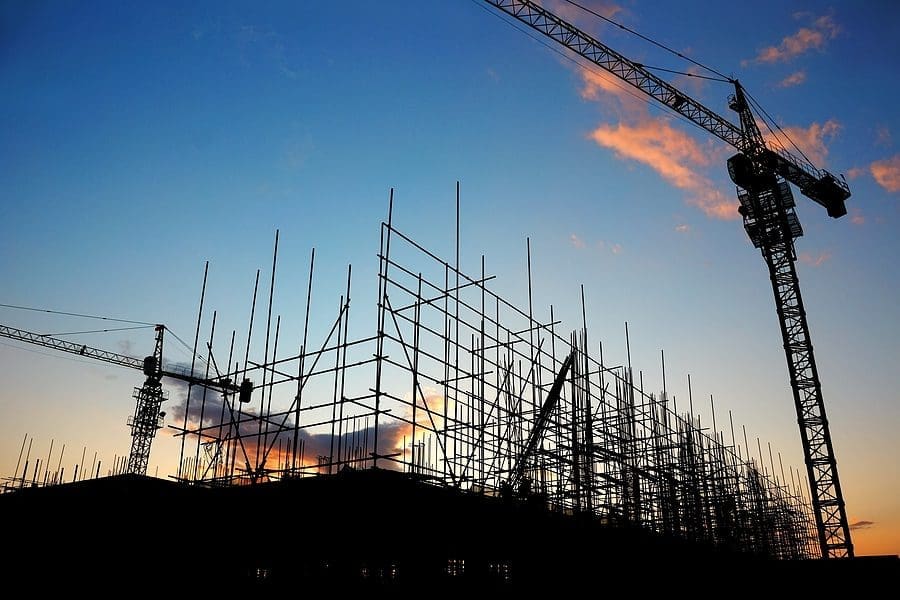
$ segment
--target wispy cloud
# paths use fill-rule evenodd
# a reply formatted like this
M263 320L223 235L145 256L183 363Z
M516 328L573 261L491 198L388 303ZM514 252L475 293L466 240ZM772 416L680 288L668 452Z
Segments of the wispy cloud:
M825 164L828 154L827 144L841 129L840 123L832 118L823 123L813 123L806 128L798 126L790 126L782 128L784 134L798 146L814 165L821 167ZM768 135L765 140L772 145L783 147L783 143L772 135ZM786 149L792 152L792 147Z
M591 138L601 146L613 149L619 157L635 160L650 166L666 179L677 187L686 189L694 185L696 173L691 166L705 166L709 164L709 159L697 142L682 131L673 128L667 121L650 119L635 125L620 123L616 125L602 125L591 133Z
M876 138L875 145L883 147L891 144L892 139L890 131L887 126L881 126L877 127L876 132Z
M802 27L794 33L783 38L780 44L766 47L761 50L754 59L741 61L743 66L754 63L759 64L782 62L786 62L811 50L823 50L828 41L836 37L840 29L831 16L825 15L813 20L808 26ZM803 13L796 15L802 18L808 17Z
M859 208L853 207L850 211L851 217L850 219L852 224L859 225L863 225L866 223L866 219Z
M582 80L580 92L582 99L592 101L603 101L611 99L616 101L615 108L619 111L625 110L626 114L641 113L646 113L646 107L643 99L638 97L636 92L630 89L628 85L609 73L591 70L582 67L578 70Z
M861 520L850 524L849 526L850 530L855 530L866 529L870 528L875 525L875 522L866 520Z
M598 240L595 244L597 250L603 253L610 253L616 255L618 255L624 252L623 246L619 243L614 242L610 242L603 240Z
M687 204L698 208L710 217L718 219L735 219L739 216L736 209L737 202L721 193L701 171L711 165L717 149L710 143L702 144L682 131L673 127L667 118L650 115L645 101L612 75L580 68L581 81L580 94L583 99L604 104L604 113L618 116L618 123L601 124L587 136L602 147L612 149L616 157L622 160L638 162L650 167L668 182L685 192Z
M169 408L168 422L180 427L187 413L188 429L196 430L202 422L207 435L235 440L238 432L241 440L233 442L234 460L239 469L259 466L263 470L278 470L290 465L295 457L300 466L315 467L322 456L326 461L335 453L334 461L361 459L369 456L374 438L374 423L369 416L348 419L343 434L322 433L301 428L298 433L296 456L293 451L294 437L292 428L267 427L260 433L255 416L259 413L251 404L238 406L232 397L226 405L218 392L207 392L206 398L195 388L188 408L187 401L187 384L176 380L169 382L178 395L173 406ZM390 450L403 451L404 441L411 443L412 425L406 421L385 419L379 425L379 432ZM416 417L417 424L424 427L429 421L422 406L427 404L432 412L436 412L443 397L427 391L425 402L419 401L420 410ZM204 444L204 460L208 463L222 458L216 451L215 445ZM241 411L239 422L231 421L231 408ZM424 430L417 432L417 440L423 437ZM196 445L196 433L189 435ZM443 426L438 415L437 427ZM410 409L405 418L409 419L412 413ZM197 474L204 475L203 466Z
M778 87L784 88L798 86L806 81L807 76L805 71L801 70L793 73L782 80L778 83Z
M680 224L675 226L675 231L681 233L688 233L690 230L690 226L687 224Z
M735 200L728 198L717 189L709 179L697 170L710 164L709 150L682 131L672 127L666 119L647 116L633 124L601 125L589 135L600 146L612 149L619 158L634 160L650 167L674 186L687 192L687 202L703 211L708 216L719 219L734 219L738 217Z
M888 192L900 192L900 154L898 154L888 159L872 162L869 168L870 172L878 184Z
M602 253L609 253L618 255L624 252L623 246L619 243L602 240L597 240L594 242L588 242L573 232L569 237L569 243L574 247L580 250L584 250L593 248Z
M801 252L799 255L799 260L804 264L814 267L818 267L822 265L826 262L831 259L832 255L831 251L823 251L816 254L813 254L809 252Z
M862 175L866 174L866 169L861 167L854 167L849 169L846 173L846 178L852 180L857 178Z

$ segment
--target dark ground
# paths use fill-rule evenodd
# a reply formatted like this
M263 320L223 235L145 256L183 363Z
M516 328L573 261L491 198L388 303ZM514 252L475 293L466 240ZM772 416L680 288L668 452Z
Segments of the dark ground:
M130 589L136 592L177 591L176 596L222 590L236 592L248 587L298 591L385 588L412 591L431 590L443 597L458 590L490 595L548 590L598 590L623 586L639 596L652 589L704 589L715 581L742 589L776 587L785 580L798 587L807 580L821 586L832 580L866 587L885 581L895 593L900 579L900 560L882 557L841 561L772 562L730 553L629 528L611 527L589 519L549 512L540 504L474 495L428 485L397 472L369 470L244 487L198 488L152 478L120 476L0 495L0 538L4 547L0 571L6 589L96 589Z

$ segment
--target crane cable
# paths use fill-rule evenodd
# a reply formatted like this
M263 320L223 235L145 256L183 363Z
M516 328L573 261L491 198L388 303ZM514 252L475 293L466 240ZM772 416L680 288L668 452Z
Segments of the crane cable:
M141 326L125 327L93 330L66 332L57 332L45 334L41 334L42 336L49 337L55 337L73 335L100 333L146 329L154 326L150 325L143 325Z
M86 318L132 324L147 326L153 326L157 324L152 323L108 317L92 315L45 309L6 304L0 303L0 307L39 312Z
M817 172L819 170L804 152L778 124L752 95L745 89L744 92L752 105L759 111L759 115L769 131L771 132L783 149L787 150L782 143L778 136L779 132L784 136L792 147L800 154L807 164L812 170ZM775 129L772 129L773 125Z
M599 69L595 64L582 62L583 58L579 55L579 59L574 58L554 45L549 44L546 40L536 35L531 31L521 26L515 21L506 18L501 14L487 8L481 0L469 0L490 15L520 32L566 60L583 69L592 73L604 76L610 75L609 82L639 102L645 104L647 108L658 112L665 117L674 117L682 122L699 130L706 131L702 126L678 112L673 113L669 110L663 111L662 104L652 100L643 93L639 94L635 92L633 86L622 83L620 79L607 71ZM696 74L675 72L680 74L692 77L706 78ZM732 82L728 79L723 81Z
M102 316L47 309L0 303L0 308L5 308L70 316L122 323L138 325L137 327L127 327L85 331L67 332L51 334L43 334L57 336L108 332L141 329L155 326L158 324L139 321ZM192 348L181 338L168 327L163 325L168 332L172 336L186 348L190 354L193 354ZM207 362L203 357L198 355L197 358L203 363Z
M717 75L725 82L733 82L734 80L715 69L705 65L665 45L639 33L595 11L572 0L564 0L569 4L578 8L602 20L644 40L681 58L699 67ZM706 77L706 78L715 80L715 78Z

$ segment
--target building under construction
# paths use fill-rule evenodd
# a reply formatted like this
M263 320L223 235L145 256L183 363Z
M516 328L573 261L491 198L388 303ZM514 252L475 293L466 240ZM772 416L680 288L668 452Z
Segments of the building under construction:
M462 272L456 259L451 265L394 227L390 217L381 226L375 330L349 331L352 291L351 274L323 338L311 339L309 304L299 353L286 353L279 321L270 317L277 259L277 235L268 307L262 360L235 360L235 335L230 335L226 363L210 327L208 359L191 374L160 361L158 372L191 382L168 430L182 438L180 468L173 482L128 475L34 489L26 474L11 480L0 500L0 510L21 516L30 529L22 550L53 540L54 568L76 572L96 568L98 561L128 580L156 573L164 577L279 585L304 580L338 581L350 585L405 585L441 579L497 586L533 586L549 575L586 578L597 562L625 567L640 559L670 570L698 561L744 569L750 564L794 563L819 556L815 526L799 473L786 477L782 462L736 433L731 417L701 425L690 401L679 406L665 392L646 391L629 364L609 366L583 321L573 329L532 307L530 271L528 305L519 307L491 291L492 275ZM150 358L148 381L136 394L131 463L146 465L163 395ZM136 514L158 516L163 506L174 524L159 523L171 545L164 563L113 549L132 544ZM29 558L16 572L41 568ZM151 427L139 426L149 410ZM314 259L307 289L312 294ZM156 349L162 357L161 328Z

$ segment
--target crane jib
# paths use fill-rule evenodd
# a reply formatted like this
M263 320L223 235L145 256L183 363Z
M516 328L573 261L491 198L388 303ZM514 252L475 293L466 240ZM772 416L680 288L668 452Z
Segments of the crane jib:
M561 44L598 67L622 80L686 118L743 153L763 160L760 164L797 186L804 195L826 208L828 215L835 218L846 215L845 200L850 197L850 190L845 182L780 148L773 149L748 142L741 128L648 70L641 64L630 60L583 31L553 14L531 0L484 0L489 4Z

